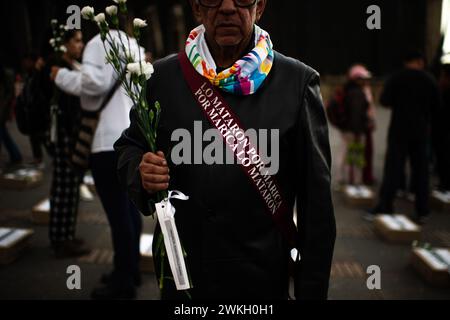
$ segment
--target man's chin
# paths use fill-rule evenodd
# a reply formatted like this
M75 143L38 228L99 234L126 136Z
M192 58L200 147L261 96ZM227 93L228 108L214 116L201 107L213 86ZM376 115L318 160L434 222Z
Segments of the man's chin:
M239 45L242 40L240 36L239 37L235 36L216 36L216 42L219 46L224 47L233 47Z

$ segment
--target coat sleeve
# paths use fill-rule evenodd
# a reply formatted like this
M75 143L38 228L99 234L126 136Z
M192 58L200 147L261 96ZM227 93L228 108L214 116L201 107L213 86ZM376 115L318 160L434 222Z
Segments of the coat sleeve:
M81 75L82 91L82 95L91 96L97 96L106 94L113 85L115 78L114 70L111 65L106 63L106 55L105 50L100 40L96 39L93 41L89 42L85 49L83 56L83 61Z
M114 68L105 62L105 50L100 42L95 40L90 42L86 46L83 56L83 63L80 71L72 70L61 68L55 80L55 84L64 92L75 96L103 96L109 91L113 84L115 77ZM93 112L99 106L94 106ZM84 107L88 108L86 105Z
M82 84L81 80L82 78L82 74L80 71L70 70L62 67L59 71L56 77L55 82L56 86L61 90L70 95L80 97L82 92Z
M327 122L320 91L320 80L317 72L313 71L306 78L301 107L296 135L296 160L299 165L296 175L297 186L298 232L298 241L301 258L300 262L296 264L294 278L296 299L300 300L307 299L327 299L332 259L336 234L336 228L331 191L331 155Z
M143 187L139 169L140 163L144 154L148 152L147 144L144 137L141 133L138 123L137 112L134 106L130 113L130 119L131 123L129 128L125 130L114 146L116 152L118 156L118 174L121 185L126 189L131 200L139 211L146 216L153 214L155 210L149 204L151 197Z

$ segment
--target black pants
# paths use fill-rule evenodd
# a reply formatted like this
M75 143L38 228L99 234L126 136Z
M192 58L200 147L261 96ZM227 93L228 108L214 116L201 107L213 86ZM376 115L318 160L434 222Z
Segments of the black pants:
M44 135L40 133L32 133L29 137L31 147L32 151L33 157L36 160L42 160L43 158Z
M406 138L390 137L388 143L388 147L386 155L384 168L383 181L381 186L379 203L376 208L376 212L389 213L394 213L393 204L397 191L401 186L407 159L409 159L411 166L412 181L414 181L414 189L416 196L416 213L420 216L425 216L429 214L429 206L428 202L429 194L429 179L428 156L428 143L426 137L426 133L419 138L415 139L410 137Z
M79 199L79 192L80 178L71 168L68 163L69 157L69 151L70 141L67 136L60 134L57 142L54 147L53 170L53 175L50 198L50 213L49 236L52 244L68 240L73 240L75 236Z
M121 287L128 287L133 285L133 279L139 274L140 246L140 237L142 229L142 221L139 213L129 199L125 191L120 186L117 175L117 158L115 152L104 152L91 154L91 168L97 192L107 215L111 230L114 253L114 261L113 284Z

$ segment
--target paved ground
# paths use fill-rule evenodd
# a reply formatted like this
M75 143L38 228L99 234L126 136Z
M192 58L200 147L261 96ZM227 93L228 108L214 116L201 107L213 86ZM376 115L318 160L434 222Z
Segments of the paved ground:
M0 299L88 299L91 291L97 284L101 274L110 270L112 255L109 230L104 214L97 198L94 202L81 204L78 228L78 234L87 240L95 250L95 255L77 260L55 260L48 247L47 228L33 225L30 220L30 210L37 203L48 196L50 174L47 168L44 184L36 189L20 192L0 189L0 226L33 228L35 232L31 247L24 256L11 265L0 267ZM450 299L450 289L435 289L425 284L409 266L410 245L392 245L379 240L373 232L372 225L361 218L361 211L347 207L342 200L342 195L335 191L334 196L338 229L338 236L332 273L330 291L330 299ZM424 239L435 245L450 246L450 214L433 212L432 219L424 228ZM383 162L386 127L389 117L389 112L385 110L378 110L378 130L376 134L376 177L380 179ZM66 268L73 264L79 265L82 270L82 291L69 291L66 287ZM382 273L382 290L368 291L366 284L366 268L371 265L379 265ZM139 292L139 299L159 299L154 274L144 274L144 283ZM13 125L11 129L27 159L30 159L28 140L18 134ZM402 200L398 204L402 212L408 214L412 213L412 204ZM339 142L335 130L330 131L333 151ZM145 221L145 232L151 232L153 228L153 220L148 217ZM6 160L4 153L0 157L2 161Z

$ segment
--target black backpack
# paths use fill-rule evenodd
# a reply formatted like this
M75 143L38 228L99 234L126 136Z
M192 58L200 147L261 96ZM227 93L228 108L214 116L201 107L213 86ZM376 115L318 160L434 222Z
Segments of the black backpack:
M16 106L16 121L20 132L25 135L30 135L36 133L44 133L49 129L50 121L49 106L50 102L43 83L41 73L35 72L26 79L22 92L17 99Z
M345 105L345 98L346 96L344 88L337 88L332 99L329 102L326 108L326 112L329 120L332 125L339 129L343 130L347 128L347 119L348 121L347 111Z

